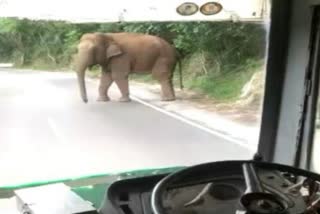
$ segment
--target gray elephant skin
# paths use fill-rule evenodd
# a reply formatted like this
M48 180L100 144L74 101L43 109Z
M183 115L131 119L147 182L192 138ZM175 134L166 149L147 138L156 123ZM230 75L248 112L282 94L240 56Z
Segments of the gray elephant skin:
M100 80L98 101L109 101L108 90L112 83L115 82L121 93L121 97L119 101L124 102L130 101L129 87L128 78L130 73L149 73L160 83L161 89L161 100L166 101L172 101L176 99L172 79L176 64L180 64L178 53L175 48L162 38L156 36L136 33L129 33L123 32L121 33L89 33L82 35L77 48L77 52L75 60L75 66L82 100L86 103L88 100L85 81L85 71L90 67L96 65L100 65L101 69L101 75ZM179 66L180 80L180 87L183 88L182 84L181 65Z

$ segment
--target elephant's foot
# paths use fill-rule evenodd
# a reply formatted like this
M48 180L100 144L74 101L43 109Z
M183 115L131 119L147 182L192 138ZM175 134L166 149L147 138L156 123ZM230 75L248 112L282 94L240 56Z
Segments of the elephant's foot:
M161 101L167 101L165 102L171 101L175 101L177 99L173 98L162 98Z
M130 97L121 97L119 100L119 102L130 102L131 101Z
M167 97L162 97L161 101L175 101L176 100L175 96L165 96Z
M109 97L107 96L99 96L97 99L98 102L105 102L110 101Z

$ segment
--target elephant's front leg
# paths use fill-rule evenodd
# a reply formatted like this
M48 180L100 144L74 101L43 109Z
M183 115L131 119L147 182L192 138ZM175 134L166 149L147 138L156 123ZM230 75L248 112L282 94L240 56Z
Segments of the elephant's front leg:
M121 97L119 100L121 102L127 102L131 101L129 93L129 87L128 78L130 71L130 65L129 60L126 55L123 56L114 58L111 63L112 75L112 79L114 80L120 91L122 96Z
M121 102L129 102L131 101L129 93L129 86L128 79L128 75L124 76L116 74L112 76L112 77L117 85L120 91L122 96L121 97L119 100Z
M110 100L108 96L108 90L111 85L113 81L111 72L106 69L107 68L102 68L101 76L100 79L99 92L99 96L97 100L98 101L105 102Z

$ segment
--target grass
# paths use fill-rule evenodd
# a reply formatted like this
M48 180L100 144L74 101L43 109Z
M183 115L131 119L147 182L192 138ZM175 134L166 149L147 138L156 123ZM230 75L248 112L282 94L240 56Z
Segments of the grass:
M234 101L240 94L243 87L252 76L253 72L242 71L242 72L233 73L229 73L215 77L209 78L203 76L196 78L192 81L187 81L186 84L187 88L189 88L207 94L208 96L220 101Z
M30 69L39 70L54 71L58 71L65 70L68 66L60 64L55 63L51 61L45 60L40 58L35 60L34 60L30 63L25 63L24 65L20 65L17 63L15 67L20 68Z
M129 79L132 80L136 80L134 81L149 83L154 84L159 83L154 79L153 79L151 74L131 74Z
M244 86L250 79L255 72L262 70L263 66L263 61L255 59L253 60L247 60L241 63L241 66L235 66L227 68L220 68L218 73L215 68L208 66L207 70L208 73L206 74L201 71L201 64L198 60L197 61L198 57L191 57L183 62L182 74L183 76L183 83L185 88L207 95L212 98L218 101L227 102L231 102L237 100L241 93L241 91ZM130 76L130 79L140 82L143 82L153 84L157 84L157 81L153 79L151 75L134 74ZM174 85L179 88L179 74L176 69L174 76Z
M101 70L100 67L96 66L92 67L92 68L87 70L86 74L90 77L92 78L96 78L100 77Z
M244 86L251 78L254 73L263 69L263 60L259 59L250 59L244 60L236 66L231 64L225 65L218 63L210 62L210 58L204 67L203 61L198 61L199 57L197 55L194 57L192 57L183 63L183 76L185 88L205 94L212 98L216 100L225 102L234 101L238 99ZM174 81L175 85L179 86L178 81L178 75L176 71ZM219 64L219 67L215 66Z

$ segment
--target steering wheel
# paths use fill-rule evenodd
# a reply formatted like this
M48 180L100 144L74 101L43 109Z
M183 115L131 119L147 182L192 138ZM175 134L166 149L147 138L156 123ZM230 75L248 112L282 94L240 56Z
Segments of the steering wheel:
M320 179L320 175L300 169L284 165L257 161L223 161L203 164L186 168L169 175L161 180L154 188L152 192L151 201L152 210L156 214L187 213L236 214L289 214L318 213L320 206L319 185ZM189 189L199 188L196 194ZM180 198L176 195L180 194Z

